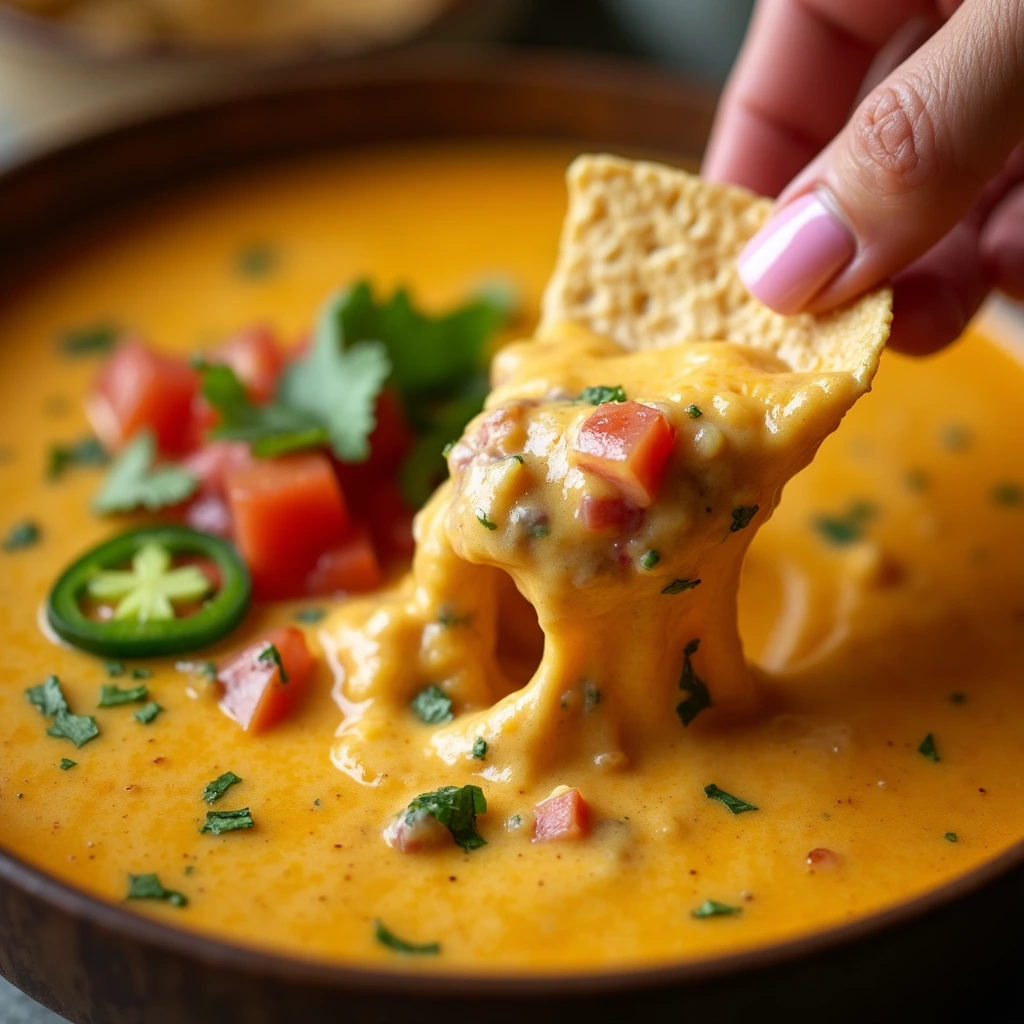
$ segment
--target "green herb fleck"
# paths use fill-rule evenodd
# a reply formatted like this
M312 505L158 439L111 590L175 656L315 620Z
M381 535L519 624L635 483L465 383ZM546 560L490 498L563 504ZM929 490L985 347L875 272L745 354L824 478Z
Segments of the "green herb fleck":
M240 809L227 811L206 811L206 819L200 830L200 834L210 833L216 836L233 831L253 828L254 824L249 808L245 807Z
M650 549L641 556L640 563L643 569L650 571L660 562L660 553L654 549Z
M550 528L547 522L537 522L527 526L527 531L530 537L540 539L548 537L550 533Z
M125 671L125 667L124 664L118 661L108 661L104 663L104 667L109 677L115 678L124 675Z
M192 474L173 464L155 466L156 442L152 431L146 430L139 433L116 457L99 492L93 500L93 510L100 514L128 512L141 507L151 512L181 503L196 491L199 482Z
M386 947L397 952L408 955L437 955L442 951L440 942L420 943L411 943L398 937L385 926L381 920L377 919L374 923L374 933L377 942Z
M992 488L992 499L994 503L1006 507L1024 507L1024 487L1014 482L999 482Z
M707 686L697 675L693 667L691 658L698 650L700 639L693 639L684 648L684 662L679 685L680 690L687 694L686 698L677 705L676 711L684 727L688 727L701 711L713 706Z
M933 733L928 733L918 748L918 752L925 757L935 762L939 762L941 759L937 751L934 740Z
M476 517L480 524L490 531L493 531L497 529L497 524L491 520L490 520L486 511L480 508L477 508L475 513Z
M962 425L954 424L948 424L941 429L939 437L940 445L950 451L962 451L969 447L973 439L970 430Z
M245 246L238 252L235 263L236 270L243 277L251 279L260 279L266 277L275 270L278 264L278 253L272 245L266 242L253 242Z
M412 709L421 722L430 725L442 724L451 721L454 717L452 709L453 703L441 688L435 684L431 684L415 696L411 704Z
M702 416L702 410L695 404L691 404L685 410L690 419L696 419Z
M74 761L65 757L59 763L60 770L65 771L77 766L77 762Z
M47 462L46 477L51 480L59 479L67 469L79 466L103 466L109 461L109 456L95 437L90 436L69 444L55 444L50 446Z
M488 744L482 737L478 737L475 741L472 750L472 755L474 759L483 760L487 754L488 748Z
M25 521L14 526L9 530L1 545L5 552L12 552L25 549L33 546L39 542L41 535L41 530L35 522Z
M326 611L321 608L311 607L297 610L293 617L294 621L304 624L312 625L321 621L326 616Z
M405 812L406 824L413 824L418 814L428 814L450 830L455 843L467 852L474 850L487 843L477 832L475 827L476 815L485 813L487 808L486 800L481 789L474 785L466 785L462 787L448 786L418 796L411 801Z
M754 505L746 507L742 506L732 510L732 522L730 525L730 532L737 532L748 527L752 519L759 509L759 505Z
M959 692L950 693L950 701L955 704L963 704L966 700L966 694Z
M589 713L594 710L600 704L602 696L601 691L593 682L587 681L583 683L584 710Z
M711 899L705 901L698 908L691 912L694 918L700 919L724 916L732 916L740 914L742 908L725 904Z
M43 683L32 687L26 690L26 695L29 702L39 709L41 713L47 716L54 716L62 712L68 712L69 708L58 679L57 675L50 675Z
M181 908L186 906L188 902L187 898L181 893L164 888L156 874L133 875L129 874L129 888L126 899L131 900L152 900L165 901L176 907Z
M281 684L287 684L290 678L285 669L279 650L275 645L271 643L266 646L258 655L258 660L265 663L275 666L279 674Z
M149 668L141 667L136 667L131 670L131 676L133 679L140 680L147 679L152 676L152 672Z
M113 348L120 334L120 328L110 323L100 322L89 326L68 329L62 333L59 339L59 347L64 356L75 357L109 353Z
M511 454L504 457L501 461L506 461L511 460L516 461L520 465L525 465L525 460L521 455L517 454Z
M958 837L957 833L953 832L946 832L943 837L948 841L952 843L958 842Z
M468 625L472 620L472 614L460 615L446 606L440 609L438 613L437 621L443 628L448 629L455 628Z
M117 684L102 684L100 690L99 707L111 707L131 703L140 703L148 699L148 686L144 684L133 688L121 689Z
M204 787L202 798L207 804L212 804L222 797L231 786L241 783L242 779L232 772L227 771L210 782Z
M928 490L931 486L932 482L931 475L925 470L918 468L912 468L907 470L904 476L904 482L908 490L914 493L922 493Z
M446 460L455 446L455 441L447 441L441 449L441 454Z
M621 403L627 401L625 393L621 386L592 386L584 389L580 394L577 401L596 406L610 402Z
M734 814L739 814L745 812L758 810L758 807L732 795L722 790L716 784L710 784L704 787L704 791L706 796L711 799L720 801Z
M151 723L163 710L162 706L152 700L137 711L133 716L140 724L147 725Z
M58 711L54 723L47 731L47 735L57 738L66 738L79 748L99 735L99 730L95 720L92 716L84 716L72 714L67 711Z
M837 515L821 515L814 518L811 523L823 539L834 546L847 546L860 540L867 525L877 514L877 508L867 501L857 501L850 504L844 513Z
M674 595L697 587L702 581L699 579L676 579L662 589L661 594Z

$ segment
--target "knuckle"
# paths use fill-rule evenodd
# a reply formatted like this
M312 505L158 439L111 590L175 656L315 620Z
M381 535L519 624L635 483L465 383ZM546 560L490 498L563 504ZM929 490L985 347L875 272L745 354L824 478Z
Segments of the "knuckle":
M926 180L935 152L935 132L925 90L908 82L888 83L877 90L861 104L854 116L851 146L854 164L865 185L871 190L887 196L901 196L918 188Z

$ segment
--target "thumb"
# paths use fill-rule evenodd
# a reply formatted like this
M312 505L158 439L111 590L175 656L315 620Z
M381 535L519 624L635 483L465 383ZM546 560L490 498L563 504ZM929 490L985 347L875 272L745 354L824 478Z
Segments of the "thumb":
M886 279L929 249L968 212L1024 134L1024 0L967 0L932 38L866 96L840 134L782 193L771 219L749 242L739 260L739 272L750 293L781 314L832 308Z

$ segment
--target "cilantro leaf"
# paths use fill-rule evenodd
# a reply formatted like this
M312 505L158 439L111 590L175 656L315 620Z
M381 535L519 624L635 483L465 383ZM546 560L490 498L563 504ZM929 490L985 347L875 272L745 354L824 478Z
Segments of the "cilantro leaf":
M725 904L711 899L705 901L698 908L690 913L694 918L701 919L722 916L733 916L741 913L742 908Z
M293 620L302 624L315 624L321 621L325 617L326 613L324 608L310 607L296 611L293 616Z
M63 771L67 771L77 766L77 762L65 757L60 760L58 767Z
M578 397L577 401L596 406L602 404L615 402L619 403L627 401L623 386L608 386L600 385L584 388Z
M2 547L5 552L13 552L33 546L40 540L41 530L35 522L25 521L12 527L7 534L2 543Z
M201 834L210 833L217 836L223 833L237 830L250 829L255 826L248 807L239 809L227 811L207 811L206 816L206 821L199 830Z
M868 523L877 515L877 509L871 503L864 501L855 501L850 504L845 512L837 515L819 515L812 520L812 524L819 534L826 542L839 547L847 546L860 540Z
M733 814L739 814L745 812L758 810L758 807L732 795L722 790L716 784L710 784L704 787L704 792L709 799L717 800L724 804Z
M278 252L271 243L263 241L256 241L248 244L237 253L235 261L236 270L241 277L252 279L261 279L272 273L278 265Z
M453 703L443 690L434 683L418 693L411 703L411 707L422 723L431 725L440 724L451 721L454 716L452 711Z
M57 711L54 723L47 731L48 735L57 738L66 738L79 748L99 735L99 730L95 720L92 716L84 716L72 714L67 710Z
M151 512L180 503L192 495L198 487L198 482L193 475L174 465L155 466L156 445L154 435L148 430L139 433L114 460L103 486L93 502L94 511L100 514L127 512L142 507Z
M120 334L120 328L113 324L105 322L99 322L87 326L67 329L60 336L58 346L63 355L74 357L108 353L112 350Z
M495 531L497 528L497 524L489 518L487 511L481 508L475 509L475 514L478 521L483 527L490 531Z
M411 943L398 937L385 926L381 920L377 919L374 922L374 933L377 942L384 946L397 952L409 955L435 955L440 953L441 947L440 942L421 943Z
M937 750L934 740L933 734L929 732L918 747L918 752L925 757L935 762L939 762L941 758Z
M273 643L268 643L260 652L258 656L258 660L276 667L282 685L286 684L290 681L278 648Z
M213 804L224 795L231 786L241 783L243 780L231 771L227 771L210 782L205 787L203 791L202 798L207 804Z
M475 759L481 760L485 759L488 749L488 744L482 737L478 737L475 741L472 750L472 757Z
M88 435L78 441L67 444L53 444L49 449L46 475L48 480L55 480L61 477L67 469L77 466L100 466L108 463L109 456L97 439Z
M102 708L122 705L128 703L139 703L145 701L148 696L148 686L143 684L133 688L122 689L116 684L101 684L98 706Z
M147 725L151 723L163 710L162 706L152 700L137 711L133 716L140 724Z
M69 708L58 679L57 675L50 675L43 683L32 687L26 690L26 695L29 702L39 709L41 713L47 716L54 716L61 712L67 712Z
M946 832L943 837L949 842L954 843L958 842L958 834L954 832Z
M129 888L126 899L131 900L152 900L165 901L176 907L181 908L186 906L188 902L187 898L181 893L164 888L156 874L149 874L137 875L129 874Z
M694 419L700 418L703 414L701 409L695 404L690 404L685 410L689 418Z
M450 831L455 843L468 853L487 843L477 832L475 827L476 815L485 813L487 808L486 800L480 786L466 785L462 787L448 786L415 797L405 809L406 824L413 824L418 814L429 814Z
M759 509L759 505L754 505L746 507L742 506L732 510L732 521L730 525L730 532L737 532L748 527L754 516Z
M688 727L701 711L713 706L707 686L697 675L693 667L691 659L698 649L699 639L693 639L684 648L684 663L679 685L680 689L687 694L686 698L677 705L676 711L684 727Z
M699 579L676 579L662 589L661 593L667 595L674 595L697 587L702 581Z

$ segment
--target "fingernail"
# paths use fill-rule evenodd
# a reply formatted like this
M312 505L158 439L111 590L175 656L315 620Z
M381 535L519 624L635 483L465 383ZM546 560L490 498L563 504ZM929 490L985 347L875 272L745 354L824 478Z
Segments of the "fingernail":
M752 295L775 311L787 314L799 312L853 256L856 250L856 241L846 225L828 209L816 193L809 193L789 204L772 218L747 244L739 257L738 270L740 277Z

